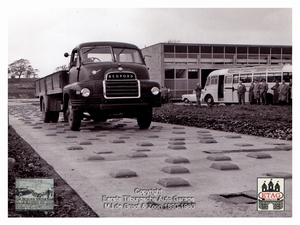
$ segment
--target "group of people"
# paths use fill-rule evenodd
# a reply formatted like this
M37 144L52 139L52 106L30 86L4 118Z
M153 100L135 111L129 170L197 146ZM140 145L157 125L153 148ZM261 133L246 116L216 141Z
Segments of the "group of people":
M291 79L289 84L286 84L284 80L283 79L281 85L277 79L275 85L270 89L273 90L273 104L279 104L281 105L292 104L292 81ZM256 79L255 81L250 83L249 92L249 100L250 104L266 105L267 103L267 92L269 88L267 83L265 79L264 78L260 84ZM246 86L240 81L238 86L237 87L237 92L238 100L239 104L245 104L245 100Z

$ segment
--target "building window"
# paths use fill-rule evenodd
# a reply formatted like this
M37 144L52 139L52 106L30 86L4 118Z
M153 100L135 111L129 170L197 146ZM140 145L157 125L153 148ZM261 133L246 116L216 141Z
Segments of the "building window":
M281 48L277 47L273 47L272 49L271 47L271 53L274 54L281 54Z
M175 80L165 80L165 87L166 87L174 91L175 87L175 83L174 85Z
M167 53L174 53L174 45L164 45L164 52Z
M188 69L188 79L198 79L199 77L199 70L197 69Z
M174 79L175 70L173 69L165 69L165 79Z
M175 46L175 52L178 53L187 53L187 46Z
M249 54L258 54L259 50L259 48L257 47L249 47Z
M188 46L188 52L191 53L199 53L199 46Z
M212 47L210 46L201 46L201 53L212 53Z
M282 48L282 54L292 54L292 48Z
M217 46L213 46L213 53L223 53L224 51L224 47Z
M210 46L201 46L201 63L209 64L213 63L211 62L212 54L212 47Z
M237 53L247 53L247 47L237 47Z
M176 69L176 79L185 79L186 77L186 69Z
M225 53L235 54L235 47L225 47Z
M175 46L175 54L176 52L175 57L178 58L182 58L186 59L187 57L187 46ZM185 62L186 64L186 61Z
M270 54L270 48L266 47L260 47L260 54Z

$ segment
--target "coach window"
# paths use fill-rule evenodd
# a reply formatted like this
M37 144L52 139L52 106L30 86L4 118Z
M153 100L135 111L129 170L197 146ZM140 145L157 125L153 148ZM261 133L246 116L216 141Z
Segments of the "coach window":
M257 82L262 82L263 79L267 80L266 79L266 74L264 73L257 73L253 75L253 79L259 81Z
M207 77L206 83L205 86L209 86L210 82L210 77Z
M239 74L233 74L233 83L239 83Z
M240 80L244 83L251 83L252 81L252 75L250 74L244 74L240 75Z
M232 84L232 76L225 76L225 80L224 83L227 84Z
M277 79L280 83L281 81L281 74L279 73L269 73L267 77L267 81L268 83L275 82L276 82Z
M284 72L283 75L283 80L286 82L290 82L290 81L292 78L292 73L290 72Z
M212 76L211 79L210 85L211 83L211 85L216 84L217 84L217 81L218 77L216 76Z

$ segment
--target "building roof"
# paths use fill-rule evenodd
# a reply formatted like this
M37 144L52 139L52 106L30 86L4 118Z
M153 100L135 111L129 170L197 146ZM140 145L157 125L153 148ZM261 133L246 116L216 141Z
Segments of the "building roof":
M146 48L158 45L165 45L188 46L220 46L237 47L292 47L292 45L268 45L250 44L222 44L204 43L173 43L165 42L162 42L155 44L148 46L147 46L141 49L146 49Z

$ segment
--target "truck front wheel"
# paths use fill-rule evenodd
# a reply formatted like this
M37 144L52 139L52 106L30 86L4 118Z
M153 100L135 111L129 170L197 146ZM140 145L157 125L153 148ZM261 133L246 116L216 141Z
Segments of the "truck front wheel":
M152 120L152 109L150 106L150 108L140 111L138 116L137 117L137 121L140 128L141 129L148 129L151 124Z
M72 107L71 101L69 98L68 103L68 107L66 111L64 116L67 118L70 129L74 131L78 131L80 127L81 123L81 115L80 111L74 110Z

